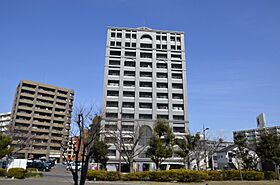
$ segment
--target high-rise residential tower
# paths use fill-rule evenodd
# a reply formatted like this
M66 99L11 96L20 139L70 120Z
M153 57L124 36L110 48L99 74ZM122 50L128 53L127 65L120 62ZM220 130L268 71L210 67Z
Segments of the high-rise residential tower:
M70 126L74 92L70 89L62 88L51 85L44 84L31 81L24 80L19 83L16 91L11 118L11 125L10 130L14 140L13 143L16 148L18 154L22 154L26 158L35 158L46 157L47 159L54 158L61 161L62 159L62 152L61 148L66 148L69 135Z
M0 113L0 133L5 134L7 134L8 129L10 124L11 116L11 112L7 112L5 113Z
M122 131L132 131L135 127L135 123L145 127L145 134L147 138L152 133L153 125L157 119L166 119L172 128L175 135L183 135L188 133L188 112L187 101L186 70L184 32L155 30L144 27L136 28L127 28L109 27L107 33L106 53L104 77L104 90L103 107L104 117L102 124L107 130L118 130L115 128L122 128ZM143 155L138 156L135 161L140 163L141 168L151 168L151 164L144 152ZM109 154L109 164L117 163L120 156L112 144ZM113 139L105 136L106 142L110 143Z

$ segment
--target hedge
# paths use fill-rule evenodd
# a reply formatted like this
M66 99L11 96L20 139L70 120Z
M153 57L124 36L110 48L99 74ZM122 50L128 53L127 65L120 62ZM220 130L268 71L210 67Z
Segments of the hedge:
M277 179L277 174L273 171L265 171L264 174L264 179L267 180L273 180Z
M115 181L120 180L120 174L119 172L109 171L99 170L101 171L92 170L88 170L87 177L88 180L92 180L105 181Z
M38 171L38 169L34 168L27 168L26 170L27 172L25 176L25 177L29 178L27 177L42 177L43 175L43 173Z
M26 170L22 168L12 168L8 170L7 176L10 178L15 177L13 178L21 179L25 178L26 172Z
M208 175L208 180L216 181L229 180L241 180L240 173L240 171L238 170L225 170L223 171L206 171L206 172ZM256 171L242 170L241 173L244 181L245 180L264 180L264 173L262 172Z
M136 172L125 174L120 174L119 172L105 171L101 171L89 170L87 176L87 180L111 181L121 180L128 181L151 181L168 182L172 181L183 182L200 182L205 180L214 181L238 180L241 180L240 175L240 170L211 171L198 171L182 169L163 171L154 171ZM267 173L265 178L264 172L254 171L241 171L243 180L257 181L255 180L274 179L274 173Z
M7 173L6 169L4 169L0 168L0 177L4 177L8 174Z

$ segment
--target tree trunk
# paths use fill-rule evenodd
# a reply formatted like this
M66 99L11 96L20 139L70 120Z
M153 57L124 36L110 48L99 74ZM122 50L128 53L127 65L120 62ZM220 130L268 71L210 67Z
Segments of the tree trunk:
M84 166L82 166L81 170L80 181L80 185L85 185L85 183L87 176L88 167L90 156L87 155L85 161L84 162Z
M197 170L200 170L200 161L196 161L197 166Z
M134 172L134 169L133 162L129 162L129 164L130 172Z

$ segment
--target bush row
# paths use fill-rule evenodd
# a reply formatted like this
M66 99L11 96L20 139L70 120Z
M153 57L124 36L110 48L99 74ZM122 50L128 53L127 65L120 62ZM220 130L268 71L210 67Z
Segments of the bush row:
M199 182L207 180L214 181L237 180L241 180L240 171L238 170L214 171L196 171L190 170L181 169L177 170L159 171L155 171L136 172L125 174L120 174L119 172L107 171L101 171L89 170L87 176L87 180L108 181L115 181L119 180L130 181L153 181L168 182L172 181L183 182ZM271 180L276 178L275 172L270 172L248 171L241 171L243 179L244 180L256 181L259 180Z
M13 177L18 179L22 179L26 177L42 177L43 175L40 171L39 173L37 169L29 168L26 170L22 168L12 168L7 171L6 169L0 169L0 177L4 177L8 176L6 177L11 178Z

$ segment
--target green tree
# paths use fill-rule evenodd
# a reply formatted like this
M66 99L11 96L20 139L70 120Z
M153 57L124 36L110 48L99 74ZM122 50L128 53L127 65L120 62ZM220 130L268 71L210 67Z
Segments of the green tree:
M192 135L190 134L191 135L186 135L182 138L184 139L177 139L176 138L175 143L178 147L174 152L182 158L185 165L185 168L191 169L191 162L195 159L192 154L192 153L198 144L200 138L199 134Z
M279 180L280 180L279 170L280 160L280 138L277 134L271 133L266 133L266 132L262 134L259 139L256 148L256 152L257 154L263 162L272 162L275 166L275 170L278 176Z
M155 164L156 165L156 169L159 170L160 165L168 158L172 157L173 151L174 139L174 135L166 120L157 120L154 127L153 135L150 140L149 143L149 147L147 150L147 154Z
M254 151L250 150L248 145L247 144L246 138L244 134L240 133L238 134L237 134L234 140L235 145L236 143L237 148L236 153L236 157L239 164L237 165L240 165L244 168L242 169L252 170L256 169L258 162L258 157L255 153ZM240 163L239 161L240 159Z
M93 143L93 145L91 149L92 149L92 157L96 163L101 163L101 167L99 168L103 169L106 169L106 167L108 159L107 155L108 153L108 149L109 147L104 141L96 140Z
M12 144L12 138L11 138L8 136L6 136L0 133L0 159L6 156L6 155L10 155L12 153L13 149L13 148L9 146Z

